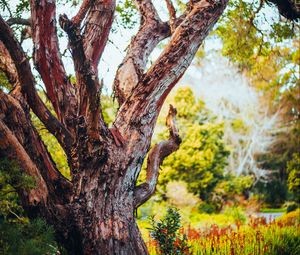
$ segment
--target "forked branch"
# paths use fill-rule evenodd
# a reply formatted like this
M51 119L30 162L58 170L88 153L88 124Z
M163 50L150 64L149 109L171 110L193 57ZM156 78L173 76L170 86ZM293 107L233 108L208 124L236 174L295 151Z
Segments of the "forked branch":
M0 39L8 51L15 65L18 75L18 79L20 83L21 92L26 100L33 111L38 117L46 127L58 140L61 145L65 150L68 154L73 139L69 132L51 113L42 101L38 95L35 89L35 82L30 66L29 62L20 45L15 38L11 29L3 19L4 18L0 17Z
M85 17L88 11L92 4L93 4L94 0L83 0L83 3L82 3L78 12L72 19L73 24L76 25L80 25L82 21Z
M141 16L141 22L139 30L135 37L134 36L128 48L126 56L119 67L115 78L113 87L115 95L120 105L131 95L133 89L138 83L140 81L145 69L147 61L149 56L157 45L157 44L170 35L170 31L169 24L162 22L151 0L140 1L142 0L135 0L136 4Z
M142 136L145 132L145 130L149 130L149 126L153 127L156 119L163 103L166 97L190 65L200 45L222 13L228 1L226 0L202 0L200 1L193 1L192 9L185 17L176 29L169 43L156 61L152 65L139 83L135 87L130 97L121 107L118 113L115 125L120 130L125 130L126 125L130 125L134 129ZM122 117L126 114L126 118Z
M152 196L155 191L158 179L159 174L160 166L165 158L172 153L178 149L181 141L178 130L176 126L175 116L176 116L177 111L171 104L169 111L166 121L166 125L168 126L170 135L169 139L161 142L153 147L149 154L147 164L147 173L146 182L136 187L135 192L135 206L137 207L145 202Z

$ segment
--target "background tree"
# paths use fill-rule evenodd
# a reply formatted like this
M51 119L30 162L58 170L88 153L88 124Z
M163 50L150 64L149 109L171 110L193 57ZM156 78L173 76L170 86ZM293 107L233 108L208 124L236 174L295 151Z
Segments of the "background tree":
M67 35L74 64L76 81L74 85L67 75L60 55L56 23L56 6L54 1L33 1L30 4L31 19L25 21L21 19L7 20L0 18L0 32L2 69L13 85L13 89L8 93L0 92L0 110L1 114L0 127L0 157L17 160L26 174L34 178L36 186L28 191L20 187L15 187L20 195L23 206L31 218L41 216L54 227L59 242L64 245L70 254L148 254L147 250L136 225L133 213L136 207L148 200L155 190L159 168L163 159L178 148L180 140L174 121L176 110L171 106L167 120L170 131L170 138L154 146L149 155L147 169L147 181L139 186L135 185L144 159L149 148L155 124L164 100L188 67L202 42L225 8L227 1L189 1L183 15L177 17L169 0L170 21L162 22L151 0L135 1L136 7L141 14L140 29L129 45L126 57L118 69L113 87L119 106L112 128L108 128L103 118L100 93L102 86L98 64L108 39L114 17L116 2L112 0L102 1L94 1L84 0L77 14L71 20L64 14L59 16L59 24ZM55 114L49 110L35 89L36 82L26 55L9 24L19 23L29 25L34 47L33 61L46 89L46 94L52 105ZM71 177L70 181L59 172L38 132L32 123L29 110L35 114L51 134L55 137L67 156ZM171 37L170 41L156 61L146 70L146 65L148 57L159 42L167 37Z
M262 99L268 107L267 118L276 115L277 125L271 130L272 136L272 145L269 150L256 154L256 158L259 163L259 168L274 170L267 183L258 181L256 186L259 193L264 193L264 200L271 206L280 206L288 198L287 181L288 176L286 164L292 159L292 155L299 150L299 133L299 100L300 96L299 91L299 36L299 5L292 1L250 1L235 0L231 2L224 17L219 23L216 33L223 43L222 54L231 60L248 79L251 85L262 95ZM272 8L274 2L278 6L278 10ZM283 16L278 15L279 11Z
M196 100L192 91L188 86L177 90L175 96L170 101L178 110L177 117L177 121L182 141L180 148L166 159L162 166L162 172L160 182L164 186L171 180L182 180L186 182L190 192L198 195L202 200L207 201L212 191L218 182L224 178L224 171L230 152L223 139L224 132L223 127L224 123L216 121L216 117L206 109L204 103L200 100Z

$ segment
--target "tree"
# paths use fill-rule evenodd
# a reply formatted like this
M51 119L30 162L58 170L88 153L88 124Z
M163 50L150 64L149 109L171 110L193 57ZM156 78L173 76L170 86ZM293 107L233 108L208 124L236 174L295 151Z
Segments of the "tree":
M170 0L166 1L171 18L167 23L161 20L151 0L135 1L136 6L141 16L140 28L128 47L126 57L118 69L113 87L119 108L111 129L103 120L101 101L101 72L98 73L98 64L108 39L114 17L116 0L84 0L77 14L71 20L65 15L60 15L59 24L68 36L69 45L72 55L76 77L74 86L66 73L60 54L56 23L56 1L32 0L30 4L31 17L28 21L17 17L6 21L0 16L0 36L1 70L5 73L13 88L8 94L0 90L0 157L17 160L26 174L34 178L36 186L28 191L16 186L24 208L31 218L42 217L54 227L58 240L67 250L69 254L149 254L136 225L133 212L140 205L149 199L155 190L160 165L163 159L178 148L180 140L175 123L176 110L171 106L167 120L170 132L170 138L154 146L149 154L146 183L136 186L136 182L144 159L149 148L156 120L166 97L189 66L200 45L227 5L227 0L217 1L195 0L189 1L183 14L177 17L175 9ZM29 60L9 25L16 23L29 25L34 47L33 61L46 89L47 96L51 103L55 113L52 113L41 99L35 87L36 83ZM67 156L71 174L71 180L66 179L58 170L30 117L30 110L36 115L45 127L57 140ZM159 42L168 37L172 37L164 50L150 68L146 69L147 59Z
M300 54L299 45L299 8L295 1L270 0L264 1L258 0L249 2L242 0L233 0L227 9L227 13L219 24L216 32L223 42L222 54L238 65L239 70L247 77L251 85L257 89L262 96L264 105L268 105L267 117L263 118L258 125L267 131L261 124L269 119L276 124L272 130L269 124L269 135L264 135L267 143L259 141L261 145L267 145L269 139L271 146L267 146L261 151L257 151L253 163L257 162L260 164L252 165L258 170L263 169L276 170L274 171L265 171L268 183L257 182L258 193L265 192L265 201L277 206L283 203L287 197L287 189L286 185L287 177L286 167L295 152L299 152L300 128L299 89L299 58ZM275 3L283 17L272 11L269 6L271 3ZM259 148L257 145L253 147L250 142L250 148ZM253 142L259 137L255 134ZM259 175L263 171L256 171ZM263 133L257 133L260 137Z
M298 202L300 201L300 158L299 153L294 153L293 156L292 160L291 160L287 163L288 179L288 187L294 196L295 201Z
M202 200L207 201L211 192L219 181L224 178L224 172L230 152L226 145L224 140L223 123L215 120L216 117L206 109L204 103L200 100L196 100L192 90L188 87L184 87L177 90L173 100L171 100L172 104L178 109L177 117L177 121L180 132L182 138L182 142L179 149L167 158L162 165L162 172L160 180L160 184L165 184L171 180L182 180L186 182L189 191L199 196Z

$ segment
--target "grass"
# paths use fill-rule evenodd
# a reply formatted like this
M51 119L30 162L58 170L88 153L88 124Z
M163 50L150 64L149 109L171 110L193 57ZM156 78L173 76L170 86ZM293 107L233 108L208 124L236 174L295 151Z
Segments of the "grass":
M286 212L286 209L284 208L264 208L260 209L260 212L263 213L279 213L284 212L282 213Z

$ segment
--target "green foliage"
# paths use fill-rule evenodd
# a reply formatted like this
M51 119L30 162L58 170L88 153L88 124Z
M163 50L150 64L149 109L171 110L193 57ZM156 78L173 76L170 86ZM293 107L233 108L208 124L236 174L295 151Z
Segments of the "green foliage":
M252 186L254 182L254 178L251 176L236 176L229 174L227 174L222 182L219 182L217 186L215 188L215 192L222 194L228 199L230 200L234 198L235 195L241 195L246 193Z
M43 220L39 219L31 221L27 218L19 200L16 189L23 189L28 190L35 187L35 182L33 178L22 172L18 164L14 161L10 161L6 159L1 159L0 162L0 254L7 255L30 255L53 254L57 253L56 244L54 238L54 232L52 228L48 226Z
M223 140L223 123L215 123L214 118L204 106L203 101L196 100L191 89L187 87L178 89L172 103L178 110L177 118L182 139L182 143L177 151L169 156L164 162L162 167L163 169L160 183L164 185L171 180L182 180L186 182L190 191L198 195L203 200L208 199L209 195L219 180L223 178L224 170L229 152Z
M288 255L296 255L300 253L300 237L296 230L288 228L286 228L281 230L281 232L276 235L270 233L267 237L266 241L270 243L272 245L268 254L273 255L281 254Z
M31 255L52 254L56 254L57 252L56 244L54 238L54 232L53 228L48 226L44 221L40 219L34 220L31 222L21 224L19 223L12 223L4 221L0 218L0 253L4 255Z
M14 161L10 161L6 159L1 159L0 162L0 183L5 183L12 186L13 187L21 187L25 189L29 189L34 188L35 184L35 182L33 178L27 175L23 172L20 169L19 165ZM3 187L4 186L0 187L3 188Z
M19 165L14 161L10 161L6 159L0 159L0 217L10 222L27 222L26 218L22 216L23 212L23 209L19 202L18 197L16 193L16 188L21 188L27 190L31 189L35 187L35 180L21 171Z
M6 90L8 91L12 89L12 87L6 76L4 72L0 70L0 89L5 91Z
M264 206L271 208L280 208L285 201L287 200L288 196L288 192L286 183L275 176L273 179L266 183L264 182L258 182L255 186L255 190L254 190L258 195L259 193L260 199L264 202Z
M164 218L156 223L152 217L150 232L152 238L157 241L159 246L160 254L167 255L184 255L189 254L189 247L187 244L187 239L185 235L180 235L178 232L181 226L180 221L181 217L177 209L172 208L168 208L166 214Z
M292 158L287 164L288 180L288 184L289 192L290 190L293 194L296 201L300 201L300 154L298 153L294 153Z
M299 204L296 202L288 202L286 203L285 203L284 207L286 207L286 211L287 213L292 212L298 209L299 208Z
M210 196L209 203L204 208L202 204L200 208L205 212L210 213L216 211L220 211L223 207L226 202L230 202L235 204L239 203L240 197L248 198L249 191L252 187L255 179L251 176L237 176L230 174L226 174L223 180L219 181L212 192Z
M224 215L228 216L233 218L235 222L236 223L240 224L241 223L245 223L247 218L245 214L245 213L242 208L234 206L235 207L227 207L224 211Z
M109 125L111 125L112 124L114 120L118 109L118 105L116 101L114 101L111 97L106 95L102 95L101 98L102 113L104 118L104 121Z

